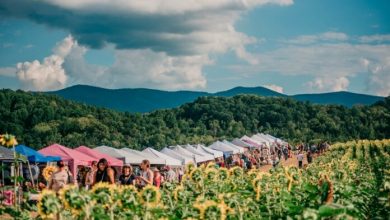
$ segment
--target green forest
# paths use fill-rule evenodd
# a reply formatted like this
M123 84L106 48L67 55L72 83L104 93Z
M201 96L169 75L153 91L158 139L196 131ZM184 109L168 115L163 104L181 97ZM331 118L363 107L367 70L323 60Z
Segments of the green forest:
M261 132L270 134L287 140L292 143L327 140L331 142L358 139L381 139L390 137L390 97L370 106L356 106L349 108L338 105L317 105L306 102L295 101L290 98L275 98L252 95L239 95L231 98L215 97L201 97L192 103L188 103L174 109L160 110L143 114L125 113L87 105L70 101L51 95L3 89L0 93L0 133L10 133L16 135L20 143L38 149L53 143L57 143L71 147L76 147L82 145L93 147L103 145L115 147L128 147L136 149L142 149L146 147L154 147L158 149L169 145L193 143L203 143L208 144L215 140L225 139L229 140L234 138Z

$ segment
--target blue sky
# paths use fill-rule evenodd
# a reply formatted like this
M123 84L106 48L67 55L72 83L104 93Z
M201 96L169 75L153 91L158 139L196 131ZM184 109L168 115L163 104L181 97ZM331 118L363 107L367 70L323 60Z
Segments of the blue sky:
M390 91L390 3L385 0L276 0L262 1L256 0L238 1L230 0L187 2L175 0L157 0L153 2L115 0L108 3L96 0L80 1L50 1L33 2L25 0L5 0L0 3L0 88L6 88L44 91L59 89L76 84L87 84L110 88L130 88L141 87L171 90L188 90L219 91L238 86L264 86L288 94L328 92L344 90L375 95L388 96Z

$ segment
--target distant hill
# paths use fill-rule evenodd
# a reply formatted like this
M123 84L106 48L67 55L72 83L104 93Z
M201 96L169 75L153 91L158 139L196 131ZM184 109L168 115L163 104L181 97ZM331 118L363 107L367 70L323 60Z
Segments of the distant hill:
M358 104L361 105L369 105L379 101L384 100L384 97L374 96L354 93L342 91L340 92L327 93L317 94L305 94L290 96L293 98L299 101L308 101L313 103L322 104L336 104L343 105L349 107L351 107Z
M199 97L206 96L215 96L230 97L241 94L253 94L261 96L288 97L288 96L263 87L238 87L225 91L214 93L187 91L174 91L174 92L150 89L108 89L84 85L77 85L56 91L48 92L50 94L55 94L63 98L97 106L104 107L120 111L137 112L149 112L160 109L174 108L186 103L192 102ZM374 96L345 92L334 92L336 93L313 94L306 94L290 96L292 98L301 101L307 101L319 104L338 104L350 107L356 104L368 105L384 99L383 97Z

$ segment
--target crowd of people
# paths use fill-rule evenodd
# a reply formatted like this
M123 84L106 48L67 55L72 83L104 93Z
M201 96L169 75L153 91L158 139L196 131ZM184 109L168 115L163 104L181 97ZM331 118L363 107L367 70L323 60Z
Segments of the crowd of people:
M91 189L96 183L103 182L110 184L127 185L133 185L140 189L149 184L159 187L166 182L180 182L184 172L184 167L156 166L151 166L150 162L146 159L138 166L134 166L127 164L122 167L111 167L106 159L103 158L98 161L94 161L88 166L84 166L78 167L77 176L73 177L66 164L62 161L57 161L57 169L51 176L49 182L42 179L38 180L38 188L41 189L47 188L58 192L62 188L68 184L77 184L78 187L85 189ZM238 166L246 170L254 168L259 168L265 165L271 165L275 167L283 160L287 161L290 158L296 156L298 163L298 167L302 168L313 161L314 155L320 154L327 150L330 145L324 142L316 145L301 144L293 148L289 145L275 145L271 147L267 147L257 148L253 150L248 150L241 154L224 155L224 157L216 158L214 161L217 167L224 167L229 168ZM31 181L25 184L25 187L31 188ZM307 163L304 163L305 156Z

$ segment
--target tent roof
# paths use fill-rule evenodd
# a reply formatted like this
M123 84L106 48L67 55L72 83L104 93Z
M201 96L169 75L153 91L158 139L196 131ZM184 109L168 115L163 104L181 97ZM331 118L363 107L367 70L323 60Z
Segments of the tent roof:
M240 139L246 142L255 146L260 147L263 145L265 144L262 144L259 142L255 140L254 140L251 138L245 135Z
M201 150L208 153L213 155L215 159L216 158L223 157L223 152L219 151L206 147L202 145L198 145L195 147L199 150Z
M240 139L236 138L231 142L234 144L238 146L252 148L256 148L256 146L252 144L246 142Z
M165 147L165 148L160 151L160 152L165 154L169 156L177 159L181 161L183 165L184 164L188 164L191 163L195 164L195 161L193 157L187 156L186 156L175 151L169 148Z
M188 145L184 146L185 149L190 152L197 155L201 156L203 161L201 162L207 161L214 160L214 156L208 153L203 152L198 150L199 149L192 147L194 146Z
M165 159L156 156L156 155L146 152L138 151L133 149L127 148L122 148L121 150L125 151L129 154L134 156L138 158L142 158L140 163L141 163L143 159L144 161L145 159L149 160L150 164L159 165L165 165L166 162Z
M244 153L245 149L243 147L235 145L230 142L226 141L228 140L223 140L223 142L222 143L229 146L237 149L238 151L239 149L239 153Z
M196 163L200 163L206 161L201 155L195 154L178 145L176 146L170 147L170 149L177 152L177 153L185 155L185 156L194 158L194 159Z
M18 145L15 147L15 151L27 157L30 162L42 162L42 163L46 162L57 161L61 160L61 157L57 156L46 156L31 148L24 145Z
M251 135L251 139L267 145L270 145L272 142L268 140L270 139L266 138L265 138L261 136L257 135L253 135L252 137Z
M94 150L85 146L80 146L77 148L73 150L75 150L83 153L89 156L96 158L104 158L108 161L109 165L114 166L123 166L123 161L120 160L110 156L110 155L99 152L101 151L95 150Z
M77 151L58 144L53 144L38 151L44 155L49 156L57 156L61 157L61 159L65 161L69 161L73 160L75 164L80 165L89 165L91 162L96 160L96 158L92 157L89 156L83 153Z
M149 148L144 149L142 152L149 153L154 155L160 158L165 159L165 165L174 166L181 166L182 164L183 163L179 160L165 154L155 150L154 149L149 147Z
M94 150L104 154L106 154L114 158L125 161L126 164L127 162L125 160L125 156L117 149L107 146L100 146L95 148L94 149Z
M7 148L2 146L0 146L0 160L8 160L6 161L10 160L14 160L14 154L13 150ZM18 154L19 158L19 160L24 160L26 159L24 155L22 155Z
M214 142L211 146L210 144L209 148L220 151L224 152L226 154L235 154L239 153L239 150L228 145L221 143L223 142L218 141L216 142Z

